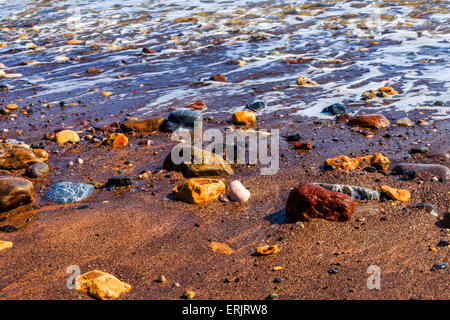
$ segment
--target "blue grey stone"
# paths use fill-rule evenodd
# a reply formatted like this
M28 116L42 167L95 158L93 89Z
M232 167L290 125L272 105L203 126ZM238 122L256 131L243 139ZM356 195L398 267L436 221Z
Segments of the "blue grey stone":
M344 193L357 200L380 200L382 194L378 191L366 188L357 186L343 185L338 184L318 183L312 183L310 184L318 185L330 191Z
M202 115L199 113L190 109L185 108L181 108L173 111L169 115L167 121L165 122L163 130L167 132L172 132L178 130L182 130L180 131L186 130L190 131L194 130L194 121L202 122Z
M94 189L94 186L90 184L78 183L65 182L61 182L56 184L46 195L45 199L56 203L63 204L81 201L91 195Z
M339 103L335 103L323 109L321 112L322 113L336 116L345 113L349 113L350 111L350 109L343 105Z

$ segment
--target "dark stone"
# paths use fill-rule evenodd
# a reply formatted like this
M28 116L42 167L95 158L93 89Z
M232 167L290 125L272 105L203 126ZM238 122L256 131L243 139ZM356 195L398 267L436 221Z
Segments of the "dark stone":
M289 135L286 137L287 141L293 141L295 142L300 140L301 138L300 134L292 134L290 135Z
M162 127L163 131L172 132L178 129L191 131L194 130L194 121L202 121L202 115L199 113L190 109L185 108L181 108L173 111L170 113L167 120Z
M339 103L335 103L325 108L320 112L322 113L337 116L341 114L348 113L350 112L349 108Z
M434 264L432 268L430 269L433 270L443 270L448 268L448 263L446 262L440 262L435 264Z
M90 206L88 205L82 205L76 208L78 210L82 210L90 208Z
M430 151L429 150L427 147L415 147L410 150L410 153L415 153L424 154Z
M363 170L367 172L372 173L376 172L377 169L375 167L369 166L370 167L365 167Z
M37 162L39 163L36 163L27 168L25 174L29 177L34 178L38 178L43 177L47 175L49 171L49 166L45 163L41 162Z
M275 284L276 283L280 283L284 280L283 277L278 277L274 279Z
M124 187L132 185L132 180L130 177L126 176L115 176L113 177L108 179L107 186L122 187Z
M311 219L317 218L335 221L350 221L354 207L354 201L350 196L340 193L327 190L321 186L308 184L303 184L291 191L287 200L286 207L286 216L293 221L307 221Z
M338 268L332 268L328 270L328 273L331 274L336 274L341 270Z
M450 212L446 212L444 215L442 220L441 221L442 225L446 228L450 228Z
M404 180L408 181L411 180L415 179L417 176L417 172L413 170L409 170L405 172L404 172L403 176Z
M245 106L246 108L251 110L255 112L261 111L262 110L266 108L266 103L263 101L255 101L251 103L250 103Z
M0 227L0 232L10 233L18 231L18 228L17 228L13 226L8 225Z

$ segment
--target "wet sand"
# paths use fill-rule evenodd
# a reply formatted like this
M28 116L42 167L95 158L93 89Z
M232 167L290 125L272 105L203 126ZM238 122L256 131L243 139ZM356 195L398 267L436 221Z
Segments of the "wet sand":
M404 207L423 201L431 202L442 215L449 208L448 182L433 181L431 175L424 174L412 181L401 181L400 176L375 173L324 171L319 168L325 159L340 154L362 155L382 151L390 158L392 164L398 163L411 147L411 141L419 139L431 144L430 155L448 151L448 122L440 121L428 126L411 128L393 127L373 133L373 138L367 138L343 124L332 120L324 120L318 125L316 120L285 115L289 122L274 115L258 118L259 128L280 128L282 135L300 132L302 140L319 146L311 152L296 151L284 138L280 142L280 171L274 176L260 176L258 166L234 165L235 175L223 180L240 179L253 194L248 203L238 205L216 201L203 205L191 205L169 199L170 190L184 179L178 174L157 173L173 144L168 134L160 133L148 136L155 144L151 147L137 145L140 137L130 137L130 144L123 148L93 147L89 145L67 145L59 148L55 143L47 143L49 150L60 150L57 155L51 153L49 163L52 169L47 181L35 181L35 190L39 193L37 210L8 216L0 225L13 225L19 227L19 232L2 234L2 240L14 241L14 247L0 253L0 299L90 299L87 295L66 289L66 267L79 264L82 272L97 269L107 272L132 285L133 290L120 298L127 299L179 299L185 289L195 290L197 299L263 299L274 291L282 299L449 299L449 270L430 271L435 262L448 261L448 247L437 247L440 240L450 240L449 230L437 224L438 219L425 211ZM383 184L409 190L413 196L408 203L393 201L358 201L350 223L342 223L316 220L304 223L304 228L286 221L284 212L285 202L290 189L301 183L320 182L351 184L376 189ZM79 203L64 205L50 204L40 198L56 183L62 181L86 182L91 181L104 181L118 169L125 169L125 174L135 177L144 169L149 169L154 173L148 181L135 179L132 188L114 191L95 191L91 197ZM371 264L381 268L381 290L369 290L366 285L368 275L366 271ZM280 246L279 254L259 258L253 255L255 248L264 244ZM212 251L208 246L209 241L226 242L236 252L230 255ZM450 164L450 160L442 155L433 159L420 155L407 160L413 162ZM224 115L211 121L207 127L223 127L230 117ZM67 168L67 162L78 157L84 158L84 164ZM169 280L162 284L154 281L162 274ZM329 274L328 270L337 266L342 270L337 274ZM131 167L122 164L130 158L135 164ZM274 266L283 266L282 271L271 271ZM282 283L274 283L274 278L284 277ZM89 209L76 209L83 204L89 205ZM437 252L429 251L430 246L437 248ZM28 132L29 139L34 141L33 134ZM332 137L339 137L340 141L332 141ZM384 138L388 132L393 138ZM173 286L177 281L181 287Z

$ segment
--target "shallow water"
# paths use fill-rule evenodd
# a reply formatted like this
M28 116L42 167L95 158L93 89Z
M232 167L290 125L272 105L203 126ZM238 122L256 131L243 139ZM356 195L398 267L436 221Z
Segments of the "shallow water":
M419 108L433 111L433 119L447 119L450 115L448 106L426 106L437 100L449 104L450 52L449 4L445 1L264 1L91 1L14 1L0 1L0 42L7 46L0 48L0 62L24 76L16 79L2 79L0 83L13 85L12 94L33 102L45 100L50 103L97 100L101 91L113 91L113 96L101 100L96 104L140 105L138 113L153 115L164 113L172 106L182 107L202 98L208 108L203 114L234 111L254 100L263 100L269 104L266 112L295 107L300 115L326 117L319 112L331 103L344 103L356 111L373 112L409 111ZM389 99L378 98L365 103L360 100L362 92L383 86L393 86L400 94ZM319 86L301 87L295 83L300 74L319 82ZM230 83L212 82L208 77L218 73L224 74ZM302 57L308 61L300 64L283 64L282 60ZM85 69L100 66L105 72L93 75L86 74ZM54 62L55 57L63 55L75 60L63 63ZM142 55L141 50L145 47L157 50L156 54ZM231 60L246 60L245 67L226 63ZM38 64L22 66L24 60L37 60ZM81 44L71 45L66 42L71 39L82 40ZM183 17L195 18L185 22L174 21ZM27 43L33 43L38 48L26 48ZM129 75L118 80L118 75Z

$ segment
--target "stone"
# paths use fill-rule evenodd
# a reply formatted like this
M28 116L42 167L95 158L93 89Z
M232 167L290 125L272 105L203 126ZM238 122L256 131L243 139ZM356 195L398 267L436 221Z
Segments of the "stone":
M234 253L234 250L230 248L229 244L213 241L209 243L208 246L212 251L217 252L223 253L229 255Z
M68 142L76 142L80 141L80 139L79 135L75 132L71 130L63 130L56 133L56 142L61 145L62 145Z
M15 145L4 143L0 143L0 169L11 170L15 170L24 169L28 167L34 163L41 162L46 162L48 159L48 154L45 150L37 149L32 149L26 148L20 145Z
M274 300L278 299L278 294L273 292L271 293L270 293L268 297L266 298L270 300Z
M131 186L132 184L132 180L130 177L126 176L115 176L108 179L106 186L123 187Z
M218 82L228 82L225 76L221 74L217 74L212 76L211 76L210 80Z
M440 262L435 264L434 264L432 268L430 269L433 270L443 270L448 268L448 263L446 262Z
M450 228L450 212L446 212L443 216L443 219L441 221L442 225L446 228Z
M91 195L95 187L91 184L78 183L66 182L59 182L46 194L45 199L59 204L63 204L81 201Z
M186 177L213 176L228 176L233 174L233 170L231 168L221 156L210 152L186 145L176 145L165 159L163 165L163 169L170 171L177 171L182 173ZM176 161L178 163L173 163L172 156Z
M115 93L108 91L103 92L99 93L104 97L108 97L114 94Z
M103 145L117 147L123 147L127 145L128 143L128 139L124 134L120 133L113 133L107 138L103 139L102 144Z
M253 102L248 104L247 103L245 107L255 112L261 111L267 107L266 103L263 101L255 101Z
M34 194L34 189L32 183L26 179L6 176L0 176L0 212L9 211L24 205L33 204L35 199Z
M335 103L325 108L320 112L322 113L337 116L341 114L348 113L350 112L350 109L343 105L339 103Z
M308 221L316 218L328 220L345 222L350 220L354 209L354 200L349 196L342 193L330 191L318 185L307 184L303 184L290 191L286 205L286 216L293 221Z
M256 254L259 255L269 255L274 254L278 252L278 248L277 245L272 245L274 246L265 246L257 247L256 250Z
M405 117L405 118L398 119L396 122L397 125L410 127L414 125L412 121L408 118Z
M49 167L46 163L40 162L38 162L31 165L31 166L27 168L25 173L28 177L33 178L39 178L47 176L47 175L49 171Z
M414 180L417 176L417 172L413 170L409 170L405 172L404 171L403 178L405 181Z
M286 137L286 138L288 142L292 142L293 141L295 142L300 140L301 138L300 134L291 134Z
M176 187L172 191L175 200L181 201L194 204L204 204L212 201L217 199L221 194L225 192L226 188L224 182L220 180L216 179L198 178L193 178L182 184Z
M304 76L299 76L296 81L298 85L318 85L318 83L317 82L310 79Z
M390 123L388 119L382 115L378 114L372 114L370 115L363 115L351 117L348 122L349 127L350 126L357 126L367 128L380 129L384 128L389 127Z
M190 300L194 299L195 296L195 292L188 290L186 290L183 294L183 298L187 300Z
M120 295L127 292L131 290L131 286L128 284L121 281L114 276L110 274L98 270L94 270L83 274L79 276L80 284L80 288L77 290L85 293L92 297L102 300L110 300L119 298Z
M391 87L382 87L378 89L378 92L385 93L389 95L396 95L399 93L396 91Z
M13 245L13 243L8 241L0 241L0 251L2 251L6 249L11 248Z
M301 150L312 150L313 148L314 147L310 144L312 143L303 143L299 142L294 145L295 150L296 149Z
M251 195L249 190L245 188L239 180L233 180L229 185L229 199L236 202L246 202L249 200L250 196Z
M202 115L195 111L186 108L182 108L172 111L169 115L167 121L164 123L163 130L167 132L172 132L178 130L190 131L194 130L194 122L198 121L200 125L202 121Z
M450 179L450 169L444 165L438 164L427 164L405 163L401 163L394 166L393 172L404 175L408 171L415 171L416 173L427 172L433 175L446 180Z
M94 128L97 130L104 131L113 131L119 129L120 129L120 121L118 120L104 120L95 124Z
M125 122L122 127L126 131L134 131L140 133L153 133L159 130L162 128L166 120L167 119L161 118L151 118L153 119L143 120L130 120Z
M409 207L409 208L424 209L429 213L434 216L439 217L439 213L436 209L433 204L426 202L423 202L416 204Z
M387 186L381 186L381 191L389 197L390 199L402 201L404 202L409 201L411 196L409 191L407 190L402 189L398 189Z
M17 232L18 230L18 228L10 225L7 225L0 227L0 232L9 233Z
M244 111L238 111L233 114L232 119L233 124L238 125L255 125L256 123L256 117L254 112L252 111L248 111L242 110Z
M386 171L388 169L390 161L387 157L380 153L376 153L371 156L365 156L353 158L348 157L343 155L332 158L325 160L324 167L325 169L344 170L352 170L358 168L366 168L364 167L372 166L378 169Z
M335 184L323 183L312 183L310 184L318 185L328 190L335 192L343 193L351 197L356 200L368 200L372 201L381 199L381 192L362 187L350 185Z
M189 105L184 108L188 108L197 110L201 110L205 108L206 108L206 104L201 100L198 100L192 104Z
M413 147L410 151L410 153L415 154L413 153L424 154L430 151L429 150L428 148L423 146L424 147Z

